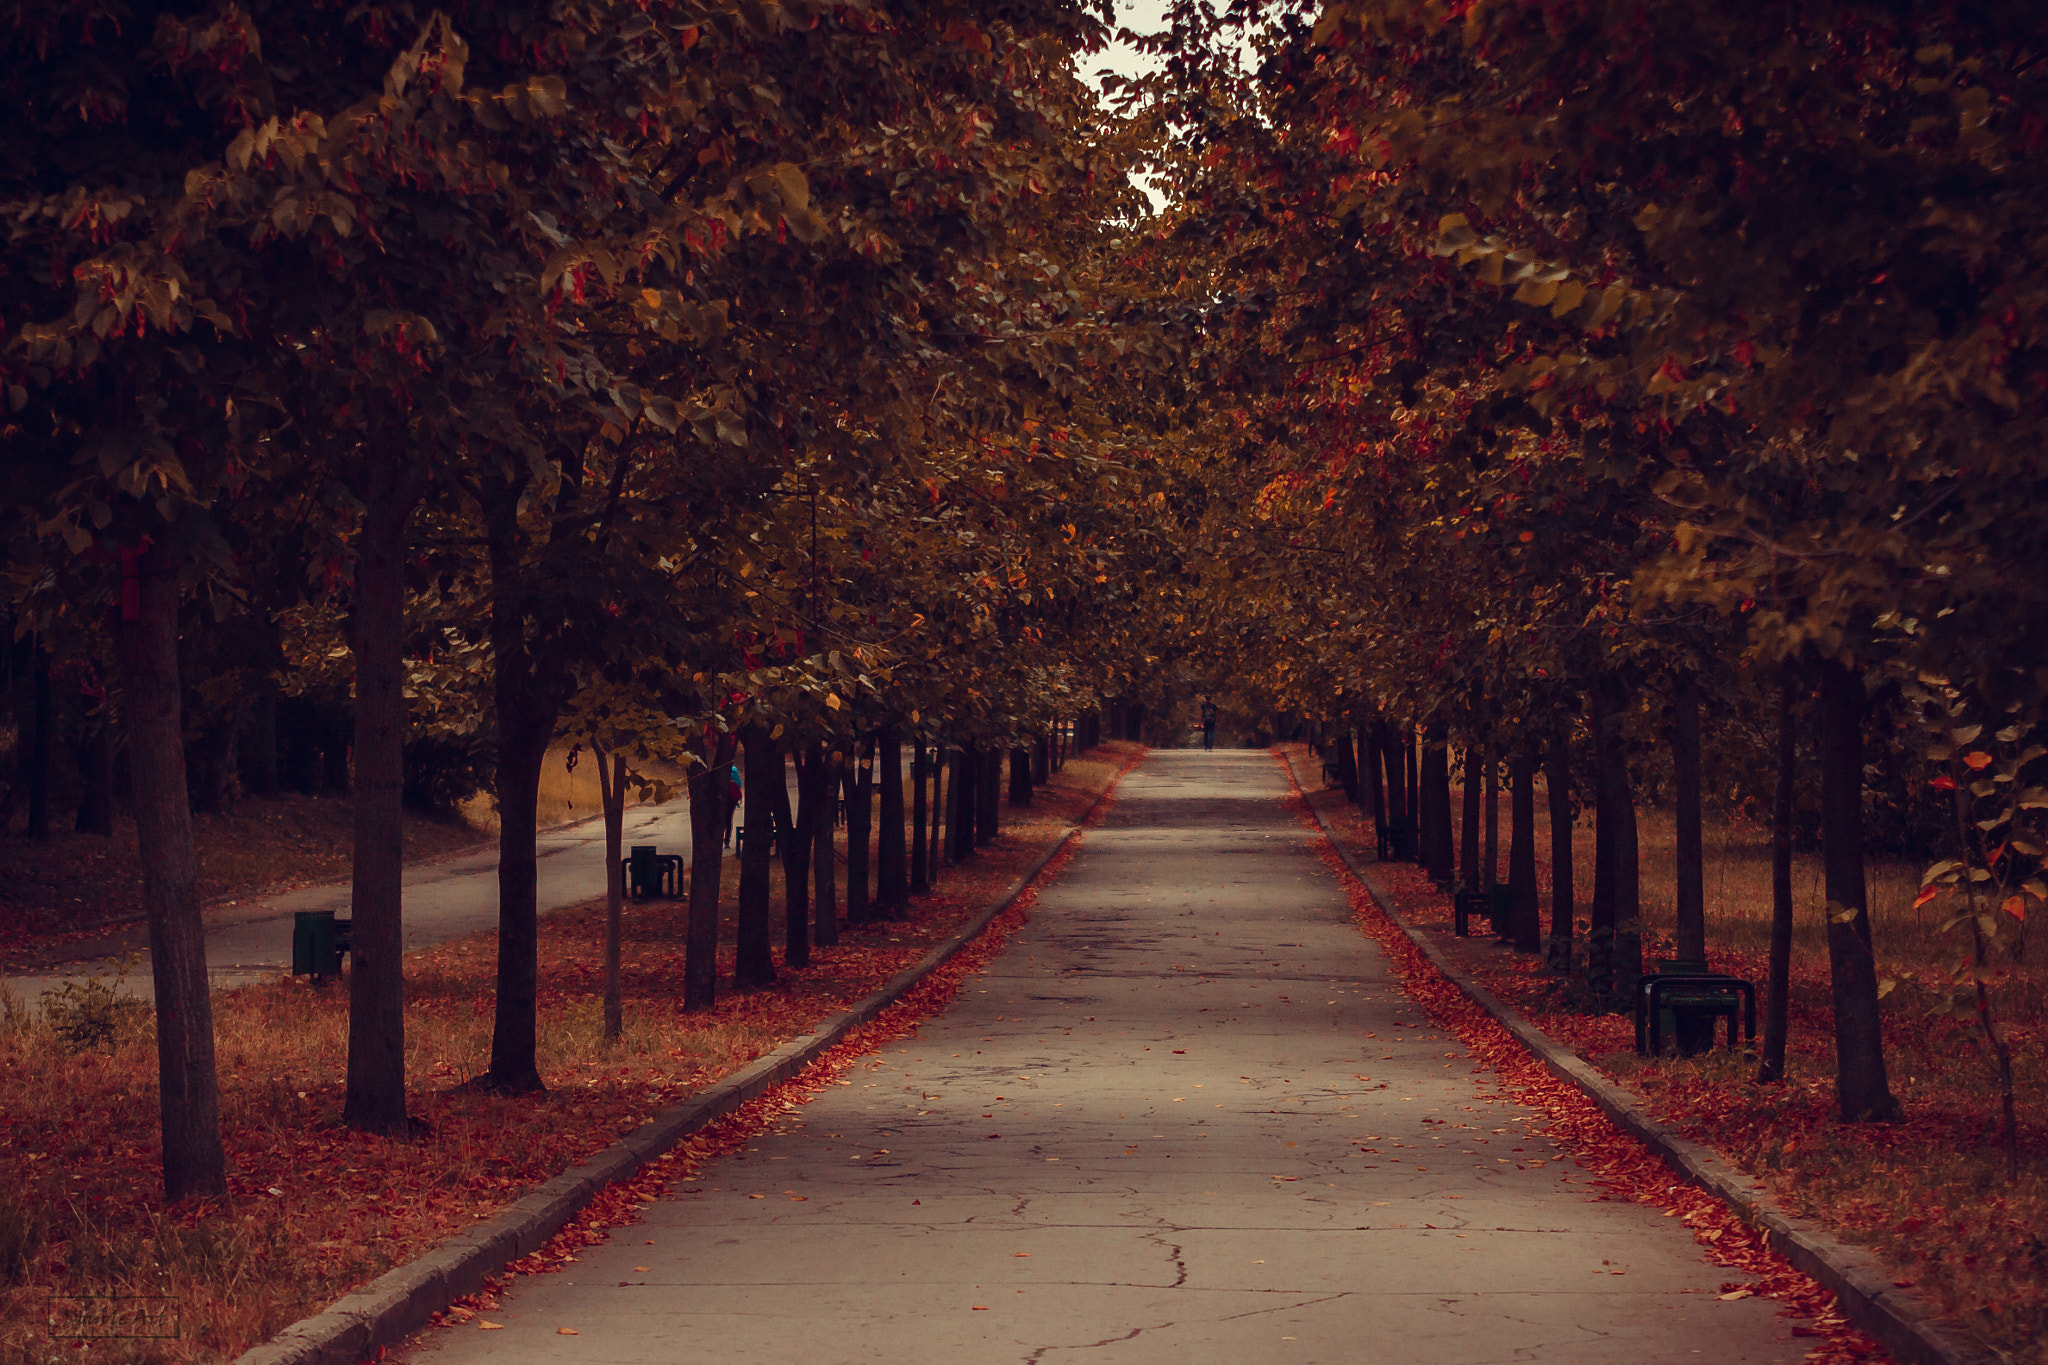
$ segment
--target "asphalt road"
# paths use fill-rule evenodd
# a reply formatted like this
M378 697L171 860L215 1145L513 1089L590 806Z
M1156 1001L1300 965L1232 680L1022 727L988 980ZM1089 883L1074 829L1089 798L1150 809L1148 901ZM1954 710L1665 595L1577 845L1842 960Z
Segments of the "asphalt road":
M1495 1365L1499 1362L1793 1362L1806 1354L1768 1301L1718 1299L1722 1271L1704 1262L1687 1231L1652 1208L1606 1200L1540 1130L1542 1115L1512 1103L1404 996L1281 800L1285 780L1264 753L1157 752L1122 782L1118 802L1004 953L943 1013L728 1159L561 1273L519 1280L489 1321L436 1330L421 1365L519 1361L834 1365L838 1362L1146 1362Z

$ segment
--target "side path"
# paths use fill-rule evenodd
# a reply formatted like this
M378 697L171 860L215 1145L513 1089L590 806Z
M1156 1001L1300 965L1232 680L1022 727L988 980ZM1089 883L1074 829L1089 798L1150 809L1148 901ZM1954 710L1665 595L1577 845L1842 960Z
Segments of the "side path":
M1529 1134L1543 1116L1503 1100L1453 1039L1433 1029L1350 921L1345 899L1280 801L1286 784L1265 753L1153 753L1008 949L953 1006L738 1155L719 1162L563 1273L521 1280L489 1316L502 1329L444 1328L427 1339L448 1365L488 1359L687 1362L1018 1361L1242 1362L1793 1362L1805 1353L1767 1301L1718 1299L1718 1278L1685 1231L1644 1206L1601 1200L1556 1146Z
M216 989L231 989L290 969L294 913L323 909L347 916L350 907L351 883L340 881L246 900L228 910L208 910L207 952L210 977ZM409 866L404 871L404 945L408 951L498 926L497 853L493 847ZM538 896L542 914L604 893L604 824L599 817L541 832L539 837ZM137 923L112 936L113 943L91 949L99 955L34 973L3 978L8 988L32 1001L43 991L98 974L112 975L117 955L134 951L140 959L121 982L123 992L147 999L153 996L145 925ZM653 844L665 851L687 852L689 840L688 802L680 797L662 805L633 807L624 812L624 844Z

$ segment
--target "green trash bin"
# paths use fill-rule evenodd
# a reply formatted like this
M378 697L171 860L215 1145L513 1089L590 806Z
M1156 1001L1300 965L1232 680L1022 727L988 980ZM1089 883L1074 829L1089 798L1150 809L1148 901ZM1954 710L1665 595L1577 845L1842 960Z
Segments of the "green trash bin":
M301 911L294 914L292 969L293 975L312 975L317 979L340 974L342 955L349 950L351 922L339 920L332 911Z

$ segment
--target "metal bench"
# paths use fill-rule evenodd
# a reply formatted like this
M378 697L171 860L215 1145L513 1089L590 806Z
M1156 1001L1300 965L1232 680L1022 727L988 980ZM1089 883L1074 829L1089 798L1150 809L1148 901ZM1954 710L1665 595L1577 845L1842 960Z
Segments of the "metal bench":
M621 893L629 898L648 899L663 896L673 898L678 896L683 868L683 859L677 855L660 855L655 846L633 846L621 867Z
M1457 891L1453 897L1454 934L1460 937L1468 936L1470 920L1482 916L1491 917L1491 899L1484 890L1467 888Z
M1667 1024L1679 1043L1681 1055L1693 1055L1691 1025L1702 1020L1706 1025L1706 1050L1712 1049L1719 1019L1728 1020L1728 1048L1735 1049L1738 1015L1742 1025L1742 1042L1750 1042L1756 1035L1756 1002L1754 985L1746 979L1708 970L1706 962L1694 960L1660 961L1658 973L1644 977L1639 985L1635 1016L1637 1053L1642 1056L1661 1056Z

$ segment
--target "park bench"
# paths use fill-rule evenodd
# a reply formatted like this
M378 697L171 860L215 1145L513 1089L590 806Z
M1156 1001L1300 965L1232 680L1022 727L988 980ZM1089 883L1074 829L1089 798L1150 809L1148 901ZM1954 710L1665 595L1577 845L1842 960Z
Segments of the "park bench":
M1468 936L1471 921L1482 916L1487 920L1489 931L1497 937L1506 937L1512 910L1511 890L1504 884L1487 889L1468 888L1457 891L1453 897L1454 934L1461 937Z
M747 828L744 824L736 827L734 834L734 850L736 855L744 852L747 833ZM768 854L773 855L776 851L778 844L778 831L771 825L767 836L768 842Z
M1470 923L1474 918L1491 915L1491 899L1485 890L1474 888L1465 888L1457 891L1453 897L1454 934L1460 937L1468 936Z
M1645 976L1639 984L1635 1015L1637 1052L1645 1057L1662 1055L1664 1032L1668 1026L1684 1055L1713 1048L1717 1022L1724 1017L1728 1022L1728 1045L1731 1050L1737 1046L1736 1029L1739 1014L1745 1043L1753 1039L1756 1031L1755 987L1746 979L1711 971L1703 960L1669 960L1658 962L1658 973ZM1694 1047L1696 1026L1704 1022L1706 1049Z
M340 974L342 956L351 951L352 920L338 918L333 911L301 911L294 914L292 969L293 975L312 975L316 981Z
M678 895L683 868L683 859L677 855L660 855L655 846L633 846L621 867L622 895L644 899L665 896L672 898Z

